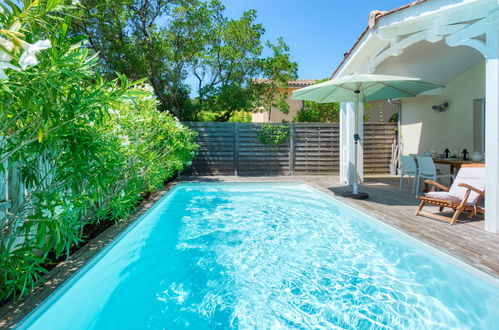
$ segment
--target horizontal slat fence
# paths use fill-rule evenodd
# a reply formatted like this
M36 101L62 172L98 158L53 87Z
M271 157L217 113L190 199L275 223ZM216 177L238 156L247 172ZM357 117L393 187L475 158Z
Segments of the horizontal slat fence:
M339 124L335 123L294 123L295 136L294 174L329 174L339 172Z
M289 140L279 145L265 145L260 142L258 137L260 129L260 125L256 125L251 123L239 123L235 125L237 132L237 158L236 169L238 175L284 175L289 174L290 168L290 163L289 159L290 147Z
M234 123L204 123L190 122L186 124L198 133L197 142L199 146L198 154L193 161L191 168L187 171L196 174L229 175L234 175L235 162L236 132Z
M262 124L250 123L220 123L188 122L187 125L198 133L197 141L200 146L199 152L192 165L184 174L189 175L299 175L334 174L339 171L339 123L290 123L290 139L277 146L265 145L260 142L258 136ZM364 168L365 174L379 174L388 173L388 166L391 155L391 145L395 136L396 123L364 123ZM287 124L273 124L277 125L289 125Z
M364 123L364 145L363 143L364 150L364 175L370 175L385 174L389 172L389 163L391 158L392 146L393 141L397 137L396 130L397 125L394 123Z

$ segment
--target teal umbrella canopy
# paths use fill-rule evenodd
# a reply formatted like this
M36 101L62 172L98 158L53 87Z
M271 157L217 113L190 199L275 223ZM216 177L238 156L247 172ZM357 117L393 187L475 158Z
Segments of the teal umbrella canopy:
M345 196L356 198L368 198L368 194L358 192L357 153L360 137L358 130L358 105L362 102L394 98L414 97L423 92L444 86L429 83L417 78L396 76L369 74L352 74L347 76L331 80L297 90L293 92L291 99L314 101L319 103L342 102L355 102L355 126L353 138L355 142L355 152L353 168L348 170L354 172L353 191Z
M347 76L331 80L297 90L293 92L291 99L315 101L319 103L342 102L363 102L393 98L398 98L413 97L423 92L444 86L433 84L422 80L418 78L384 75L370 74L352 74Z

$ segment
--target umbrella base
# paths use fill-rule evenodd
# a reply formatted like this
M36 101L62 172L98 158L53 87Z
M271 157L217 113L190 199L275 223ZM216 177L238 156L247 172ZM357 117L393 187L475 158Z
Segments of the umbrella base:
M343 192L343 197L355 199L359 199L361 200L368 199L369 197L368 193L363 192L359 192L355 194L356 193L350 192L345 192L344 194Z

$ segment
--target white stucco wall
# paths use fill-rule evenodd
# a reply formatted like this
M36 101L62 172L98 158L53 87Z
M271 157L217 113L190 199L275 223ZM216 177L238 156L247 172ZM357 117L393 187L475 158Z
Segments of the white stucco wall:
M415 97L402 100L402 112L401 129L403 144L403 155L421 153L432 150L441 153L446 147L452 152L457 151L461 152L465 147L471 153L473 149L473 100L485 97L485 63L481 62L453 78L446 83L441 95ZM449 106L445 112L435 112L431 107L448 101Z

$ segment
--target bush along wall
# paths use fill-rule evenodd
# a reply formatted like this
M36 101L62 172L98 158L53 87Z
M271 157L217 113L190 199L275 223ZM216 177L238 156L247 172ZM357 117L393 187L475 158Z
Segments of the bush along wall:
M22 8L11 2L0 11L0 242L0 302L23 295L36 285L45 272L48 259L68 256L71 249L83 242L85 226L105 221L116 221L127 217L145 194L158 188L169 178L189 164L197 148L193 132L182 125L166 112L159 113L156 109L158 103L148 85L130 82L123 76L109 82L98 75L98 58L85 48L81 38L69 36L67 12L75 9L61 1L25 1Z

